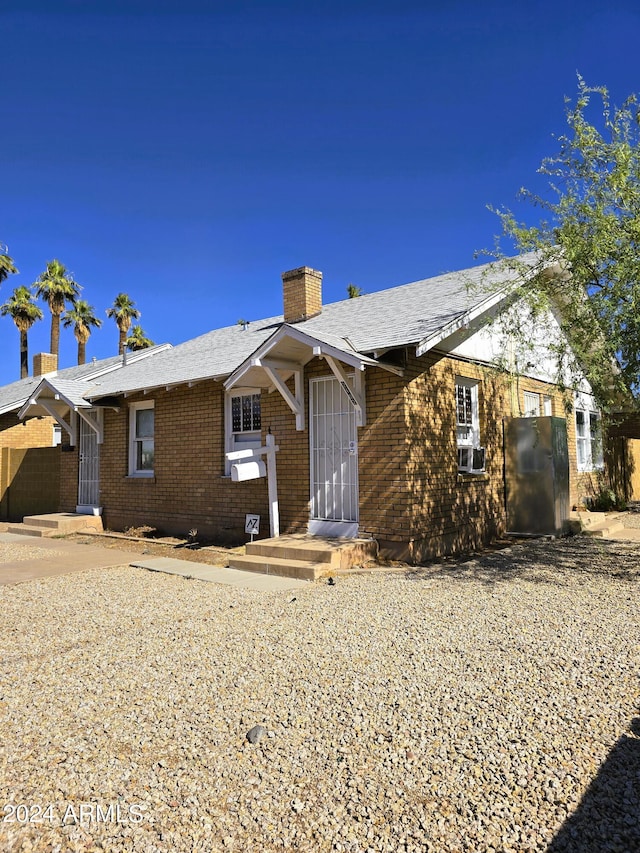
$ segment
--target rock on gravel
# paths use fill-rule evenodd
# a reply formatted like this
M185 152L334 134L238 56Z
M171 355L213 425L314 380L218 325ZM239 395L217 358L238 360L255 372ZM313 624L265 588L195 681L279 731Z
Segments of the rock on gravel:
M640 549L634 543L610 543L578 537L562 542L533 542L465 563L457 560L410 572L342 578L335 589L319 583L291 595L242 590L125 568L54 578L0 589L0 732L0 849L15 851L333 851L581 851L631 851L640 849L640 730L638 706L640 691ZM259 719L268 734L252 746L246 735Z

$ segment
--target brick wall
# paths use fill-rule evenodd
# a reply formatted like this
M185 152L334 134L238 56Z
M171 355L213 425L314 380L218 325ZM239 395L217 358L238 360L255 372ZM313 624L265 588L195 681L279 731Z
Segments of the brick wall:
M360 530L377 538L386 551L416 561L440 554L473 548L505 529L502 418L519 414L523 390L552 394L554 415L564 414L562 395L552 386L521 379L512 387L502 374L432 352L417 360L408 350L403 378L377 368L368 368L365 377L367 424L358 430ZM105 411L105 442L101 449L101 497L105 524L112 529L149 525L170 533L184 534L192 528L225 541L244 542L245 512L261 514L261 535L269 535L266 478L237 484L224 475L224 392L221 383L205 381L190 389L186 386L125 399L119 412ZM305 431L296 431L294 416L278 392L262 393L262 440L270 429L280 449L276 457L281 532L306 531L309 517L310 467L309 428L309 379L331 374L324 360L315 357L304 370ZM454 386L456 374L478 380L481 442L487 449L485 475L459 475L457 467ZM155 468L153 478L128 477L129 403L151 399L155 406ZM64 509L74 510L77 499L77 449L62 453L61 491ZM576 502L587 479L576 474L574 421L568 418L572 502Z
M59 447L10 448L5 446L0 452L1 467L0 476L0 519L4 521L21 522L24 516L38 514L57 512L59 508L59 470L60 452Z
M15 413L8 413L0 416L0 500L2 507L2 517L5 521L8 517L9 496L7 492L20 466L21 455L12 456L4 451L23 450L30 448L43 448L52 449L53 433L53 420L49 418L32 418L21 422ZM41 484L43 493L49 491L49 484L47 480L50 474L49 469L45 467L41 474L43 480L40 484L37 476L33 482L33 487L36 491ZM34 506L38 505L38 496L34 495ZM46 506L52 505L48 497L45 501ZM20 507L15 512L21 512ZM54 449L57 457L58 450ZM57 491L57 484L53 488Z

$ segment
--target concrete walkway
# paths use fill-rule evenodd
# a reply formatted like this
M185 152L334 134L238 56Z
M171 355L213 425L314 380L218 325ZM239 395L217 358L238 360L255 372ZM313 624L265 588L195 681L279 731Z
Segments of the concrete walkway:
M238 570L231 568L217 567L206 564L172 558L159 558L141 559L139 556L130 564L135 567L178 575L199 580L258 590L280 590L287 591L309 586L311 582L294 578Z
M129 566L180 575L200 580L258 590L293 590L309 585L306 581L217 567L205 564L171 558L146 558L137 553L117 549L98 547L70 542L60 539L51 539L5 533L0 533L0 542L24 547L25 556L34 551L36 556L0 563L0 585L13 584L36 579L118 566Z

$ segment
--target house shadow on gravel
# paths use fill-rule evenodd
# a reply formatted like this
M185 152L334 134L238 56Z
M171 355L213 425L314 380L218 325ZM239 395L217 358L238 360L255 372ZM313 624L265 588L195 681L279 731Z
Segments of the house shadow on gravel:
M560 539L534 539L522 541L497 550L488 550L474 556L445 559L428 566L411 568L405 575L411 581L442 579L455 579L461 581L483 582L489 585L515 580L563 585L574 583L585 583L595 576L628 581L640 581L640 543L597 539L585 536L576 536Z
M623 735L617 742L586 792L575 812L567 819L550 844L546 853L632 853L640 850L640 718L633 718L630 727L631 733Z

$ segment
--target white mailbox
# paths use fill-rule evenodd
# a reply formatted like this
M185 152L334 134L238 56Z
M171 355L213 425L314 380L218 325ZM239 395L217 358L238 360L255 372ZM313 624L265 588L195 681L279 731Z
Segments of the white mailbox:
M229 452L225 455L230 464L231 481L236 482L247 481L266 476L267 478L271 537L279 537L279 518L275 454L279 449L273 436L269 433L266 437L266 444L262 447ZM261 456L266 456L266 464L263 460Z
M249 458L238 462L231 464L231 478L233 482L240 482L255 479L266 476L266 467L265 462L260 459L254 458Z

